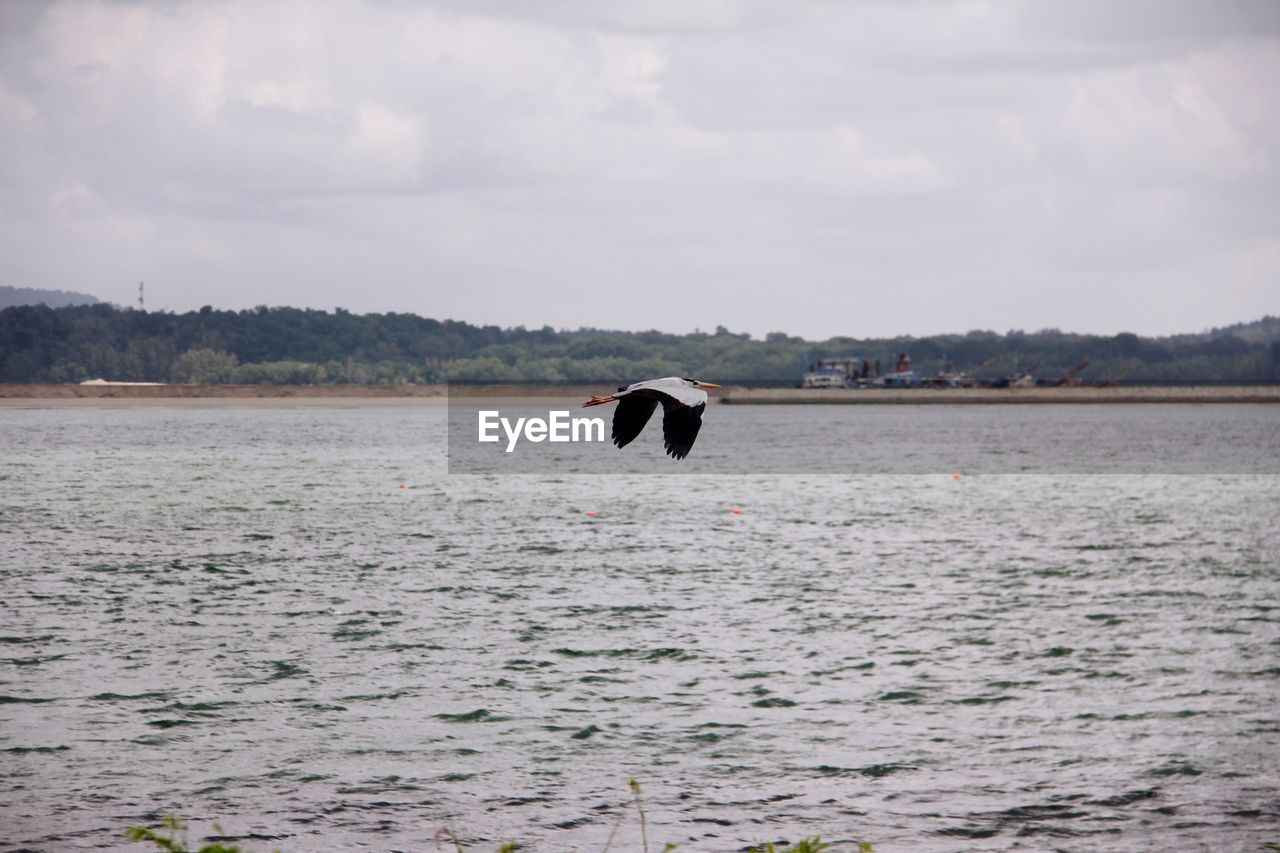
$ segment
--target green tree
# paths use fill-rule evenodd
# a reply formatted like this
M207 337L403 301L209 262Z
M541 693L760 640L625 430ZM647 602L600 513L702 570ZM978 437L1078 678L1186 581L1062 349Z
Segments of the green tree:
M188 384L227 384L235 381L236 377L238 361L235 355L206 348L186 350L174 363L169 375L173 382Z

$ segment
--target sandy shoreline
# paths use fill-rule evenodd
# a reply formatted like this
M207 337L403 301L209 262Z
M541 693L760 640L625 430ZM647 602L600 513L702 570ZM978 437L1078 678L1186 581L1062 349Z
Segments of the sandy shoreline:
M1155 386L995 388L909 389L851 389L733 388L722 394L719 402L726 404L1048 404L1217 403L1280 403L1280 386Z
M364 386L166 385L136 386L26 385L0 384L0 409L27 408L164 406L181 407L296 407L433 406L447 403L452 390L446 385ZM1280 403L1280 386L1138 386L1103 388L1086 387L1007 389L816 389L727 387L712 395L711 402L727 404L1015 404L1248 403ZM574 401L611 390L604 384L453 386L453 398L480 398L507 405L529 400Z
M104 408L141 407L243 407L247 408L306 407L434 406L447 404L450 392L447 385L358 386L350 385L108 385L0 384L0 409L97 407ZM453 397L492 399L495 404L510 404L532 399L562 401L584 400L610 390L606 382L595 385L496 385L455 387Z
M447 402L443 386L407 386L403 389L384 386L196 386L170 385L140 386L22 385L0 384L0 409L97 407L106 408L139 407L239 407L326 406L343 407L365 405L439 405Z

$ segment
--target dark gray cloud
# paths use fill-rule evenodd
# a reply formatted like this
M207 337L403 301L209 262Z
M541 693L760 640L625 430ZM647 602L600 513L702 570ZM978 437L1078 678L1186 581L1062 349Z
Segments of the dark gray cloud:
M124 303L144 278L154 307L298 305L408 311L487 323L684 330L713 327L826 335L1052 326L1089 331L1187 331L1280 311L1279 121L1274 84L1280 77L1280 4L1258 3L829 3L436 3L2 4L0 13L0 282L88 291Z

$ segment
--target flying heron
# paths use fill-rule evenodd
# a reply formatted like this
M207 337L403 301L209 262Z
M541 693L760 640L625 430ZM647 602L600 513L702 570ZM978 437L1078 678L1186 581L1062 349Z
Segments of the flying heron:
M663 407L663 433L666 452L679 461L687 456L697 437L708 398L705 389L716 389L718 385L687 378L667 377L639 382L619 388L615 394L604 396L593 396L583 407L595 406L615 401L619 403L613 418L612 429L612 441L620 449L633 441L645 427L660 402Z

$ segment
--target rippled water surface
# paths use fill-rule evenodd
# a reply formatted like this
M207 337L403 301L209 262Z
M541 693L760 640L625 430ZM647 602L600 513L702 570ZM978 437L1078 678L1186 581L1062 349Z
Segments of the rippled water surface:
M0 578L0 848L58 850L123 847L122 828L177 812L191 820L195 839L222 832L257 850L431 849L444 825L481 851L515 838L534 851L599 850L621 819L612 850L641 849L627 778L643 783L650 844L711 851L819 834L841 848L866 839L878 849L1258 849L1280 833L1280 476L950 476L447 477L443 408L83 409L0 411ZM723 406L710 414L748 425L761 409Z

